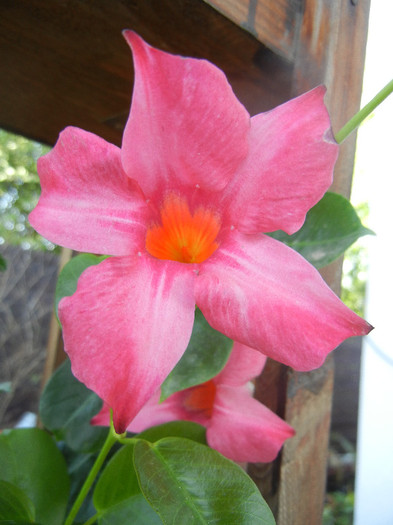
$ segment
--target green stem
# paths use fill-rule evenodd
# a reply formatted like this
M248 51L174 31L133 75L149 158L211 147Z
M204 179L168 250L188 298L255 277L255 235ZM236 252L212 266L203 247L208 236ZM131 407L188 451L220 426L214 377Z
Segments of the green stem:
M94 515L87 520L83 525L91 525L96 522L98 518L98 514L96 514Z
M335 138L336 142L340 144L347 138L349 134L357 128L373 110L387 98L393 91L393 78L377 95L356 114L350 119L336 135Z
M77 497L66 520L65 519L64 525L72 525L75 518L92 485L106 458L113 445L126 434L117 435L113 427L112 418L111 416L111 424L107 438L96 460Z

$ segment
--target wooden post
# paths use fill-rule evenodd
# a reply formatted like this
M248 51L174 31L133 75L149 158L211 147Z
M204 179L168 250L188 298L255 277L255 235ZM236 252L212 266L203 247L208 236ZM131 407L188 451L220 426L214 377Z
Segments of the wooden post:
M296 429L297 435L285 445L280 459L273 465L266 467L253 466L250 470L257 482L268 488L266 495L276 514L279 525L321 524L324 499L333 378L333 358L330 357L322 368L308 373L297 373L271 362L261 378L257 388L257 395L259 399L277 410ZM356 2L350 0L340 1L306 0L295 47L292 95L297 95L320 83L326 84L328 89L327 102L330 112L334 131L338 131L341 127L359 109L363 73L369 8L369 1ZM350 192L355 148L355 134L341 146L332 189L348 197ZM328 283L338 294L340 288L341 260L320 272ZM283 401L283 390L287 392Z

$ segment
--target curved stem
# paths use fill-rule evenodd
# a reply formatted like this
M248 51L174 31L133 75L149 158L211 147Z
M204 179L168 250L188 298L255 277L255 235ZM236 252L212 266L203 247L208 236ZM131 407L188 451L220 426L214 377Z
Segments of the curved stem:
M67 518L64 523L64 525L72 525L75 518L92 485L106 458L113 445L119 440L125 436L125 434L120 435L115 432L112 421L112 412L111 415L111 423L108 435L104 444L91 469L89 474L84 483L73 505Z
M96 522L98 518L98 514L96 514L94 515L87 520L83 525L91 525Z
M357 113L348 121L336 135L335 138L336 142L340 144L347 138L349 134L357 128L374 109L386 99L393 91L393 78L376 96Z

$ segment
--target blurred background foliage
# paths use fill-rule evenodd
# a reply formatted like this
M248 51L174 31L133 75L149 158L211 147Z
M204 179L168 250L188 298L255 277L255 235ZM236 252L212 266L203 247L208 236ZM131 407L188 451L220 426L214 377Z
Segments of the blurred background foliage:
M43 145L20 136L15 135L0 129L0 245L6 243L20 246L24 249L36 249L52 251L56 249L54 245L36 233L29 224L27 218L29 213L35 206L40 193L40 186L36 168L37 158L49 151L49 147Z

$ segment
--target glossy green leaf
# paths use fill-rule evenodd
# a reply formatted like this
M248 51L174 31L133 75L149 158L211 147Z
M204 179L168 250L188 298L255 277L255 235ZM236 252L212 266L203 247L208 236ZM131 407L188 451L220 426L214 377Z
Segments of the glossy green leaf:
M213 329L206 321L201 311L197 308L195 316L195 320L192 335L188 347L180 360L161 386L161 402L175 392L206 382L218 374L224 367L229 357L234 342L221 333Z
M66 263L59 274L56 286L55 295L55 307L56 315L58 315L58 305L61 299L64 297L73 295L76 290L78 280L83 271L89 267L98 264L109 256L98 256L91 254L79 254Z
M137 437L153 443L166 437L180 437L192 440L206 445L206 428L199 424L187 421L174 421L172 422L166 423L149 428L137 435Z
M0 271L5 271L7 267L7 263L4 257L0 254Z
M317 268L321 268L331 263L345 252L359 237L374 233L362 225L354 208L346 198L338 194L327 192L324 196L308 213L303 227L293 235L288 235L281 231L274 232L269 235L286 244L298 252Z
M97 457L98 453L81 453L73 450L65 444L65 441L60 443L62 453L66 461L71 484L69 502L74 502L78 496L81 489ZM83 523L89 519L95 512L95 508L92 501L92 495L90 492L82 504L77 515L77 523Z
M56 446L52 438L44 430L34 428L16 429L0 435L0 475L1 479L17 486L34 504L36 515L35 520L42 525L61 525L63 522L69 494L69 479L64 458Z
M94 490L93 499L94 505L98 512L100 524L122 525L128 522L134 524L162 524L161 520L145 499L141 492L135 471L133 461L133 455L134 445L130 444L120 449L110 460L101 475Z
M40 416L45 427L54 432L58 439L62 439L74 450L85 452L92 452L100 449L107 435L107 428L91 426L90 421L93 416L98 413L102 405L100 398L76 379L72 374L69 359L58 368L48 382L40 399Z
M33 522L35 515L35 510L34 505L30 498L17 486L4 480L0 480L0 519L13 519L18 521L25 520L23 521Z
M254 483L240 467L208 447L189 440L178 438L165 438L153 444L138 439L134 449L134 462L142 492L165 524L177 525L182 523L206 525L213 523L217 525L271 525L275 523L273 515Z
M107 509L105 512L99 514L98 521L98 525L123 525L127 524L138 525L162 525L163 523L157 513L152 508L141 493L140 493L120 502L116 505Z
M42 525L35 522L28 521L22 520L7 519L5 520L0 519L0 525Z
M139 485L133 465L133 453L134 445L130 444L121 448L111 459L102 473L98 481L94 491L93 500L95 506L97 510L104 510L130 497L140 493Z

